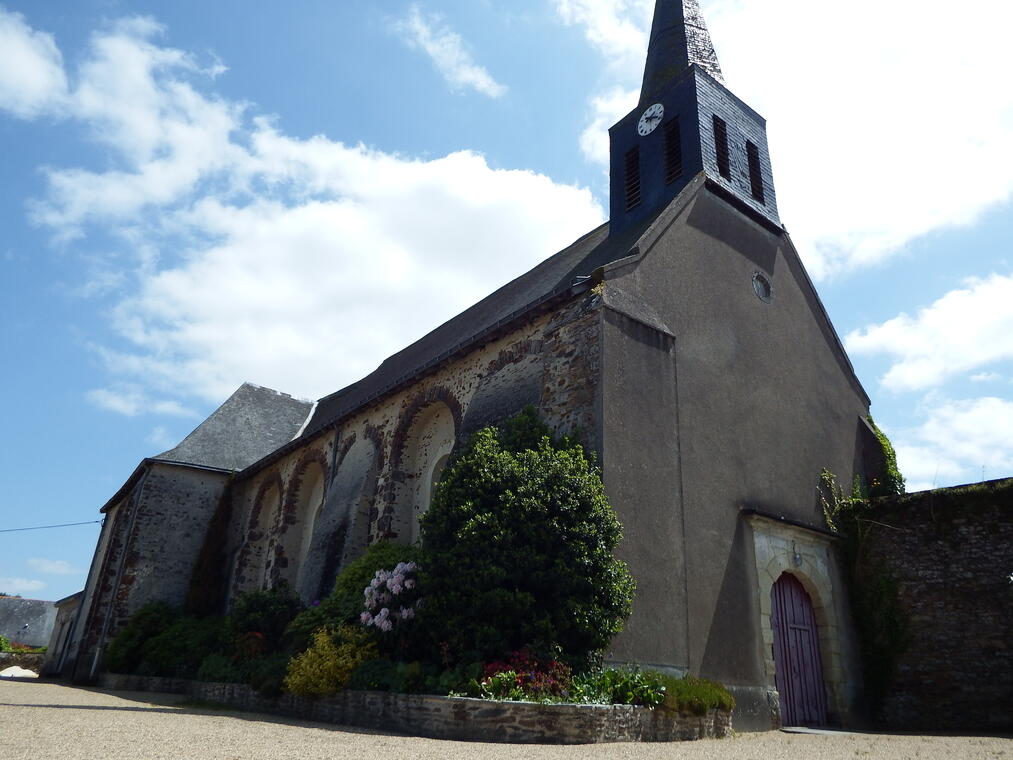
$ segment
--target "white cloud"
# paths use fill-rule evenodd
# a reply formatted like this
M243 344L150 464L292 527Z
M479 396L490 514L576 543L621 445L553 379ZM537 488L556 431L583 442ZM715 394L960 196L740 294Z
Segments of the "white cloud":
M602 210L587 189L559 184L532 171L492 169L481 155L466 150L424 161L318 137L289 138L270 118L249 115L250 108L206 92L210 79L187 54L152 43L160 28L148 19L133 19L94 36L70 100L70 116L94 133L112 159L113 169L50 168L48 193L35 204L35 219L66 241L96 231L123 242L118 257L91 257L87 291L116 295L111 324L119 340L95 348L113 376L109 386L88 392L90 402L116 413L186 415L193 397L218 402L246 379L304 397L319 397L363 376L383 359L602 222ZM120 275L104 277L103 264Z
M163 426L155 426L149 434L146 440L161 451L165 451L174 448L178 442L175 436L172 435L168 429Z
M654 6L654 0L550 0L560 19L564 24L582 26L589 43L601 53L616 75L626 80L626 84L639 80L643 73L643 67Z
M913 317L903 313L883 323L851 332L845 340L848 351L858 354L888 354L894 362L880 382L889 389L899 391L924 389L934 387L955 376L969 372L992 363L1013 358L1013 276L993 274L986 278L972 278L964 282L964 287L951 291Z
M899 468L908 480L908 491L931 488L944 482L969 482L1005 476L1013 470L1013 401L992 397L957 400L941 400L929 403L925 413L925 422L913 430L902 431L895 439Z
M47 584L41 580L28 579L17 577L0 577L0 593L15 594L30 594L40 591L45 588Z
M995 372L984 372L975 374L970 377L970 380L977 383L990 382L1001 379L1001 375Z
M32 118L59 110L63 104L67 86L61 55L51 34L31 30L23 16L0 7L0 108L22 118Z
M196 417L195 413L176 400L168 399L155 399L145 392L143 388L135 384L118 383L115 387L95 389L87 392L86 396L89 401L100 408L127 416L133 417L141 415L156 415L186 417Z
M41 558L31 558L27 560L27 565L36 572L49 575L81 575L84 571L75 568L68 562L64 560L53 560Z
M591 104L592 117L590 123L580 135L580 147L586 158L601 164L604 168L609 166L610 145L608 131L610 127L634 108L639 100L639 89L627 90L616 88L592 99Z
M507 88L495 80L485 68L475 62L460 36L446 25L439 15L424 15L418 4L412 4L406 17L397 24L397 28L409 45L426 53L445 80L453 90L471 89L493 98L500 98L507 92Z
M973 19L974 34L954 34L952 6L942 0L858 0L845 4L814 3L809 0L704 0L702 6L730 89L769 119L770 144L780 212L812 274L819 278L872 266L897 253L906 243L933 230L971 223L985 210L1010 198L1013 191L1013 88L1008 87L1008 30L1013 27L1013 5L986 0L969 0L960 7L960 18ZM611 76L597 95L639 87L652 0L549 0L563 22L582 25L589 42L605 56ZM602 140L583 135L580 144L589 155L603 162ZM590 129L604 131L609 125L598 108L592 107Z

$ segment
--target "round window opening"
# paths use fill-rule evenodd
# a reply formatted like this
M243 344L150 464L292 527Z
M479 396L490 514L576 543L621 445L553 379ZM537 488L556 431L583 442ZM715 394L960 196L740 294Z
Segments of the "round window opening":
M752 282L754 291L759 299L766 303L770 303L772 299L772 290L771 283L764 274L758 272L754 273Z

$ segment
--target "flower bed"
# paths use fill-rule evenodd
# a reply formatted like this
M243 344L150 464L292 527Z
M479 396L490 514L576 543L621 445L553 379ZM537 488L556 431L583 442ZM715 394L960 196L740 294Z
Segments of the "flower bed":
M442 739L520 743L570 744L639 741L673 741L725 737L731 733L731 714L722 710L711 710L703 715L679 714L663 710L627 705L547 704L380 692L346 691L317 700L310 700L288 694L274 700L259 696L248 685L224 684L106 673L101 677L100 686L110 690L164 691L185 694L196 700L217 703L239 709Z

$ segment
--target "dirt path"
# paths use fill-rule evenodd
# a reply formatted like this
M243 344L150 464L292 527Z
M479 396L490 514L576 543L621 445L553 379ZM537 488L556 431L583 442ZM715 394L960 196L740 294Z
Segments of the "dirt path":
M177 695L104 691L76 688L44 681L0 680L0 760L305 760L433 758L566 760L572 758L624 758L653 760L854 760L861 758L899 760L1013 760L1013 739L986 737L903 736L862 734L805 735L780 733L746 734L733 739L660 745L628 744L572 746L525 746L442 741L407 737L262 715L178 706L182 698Z

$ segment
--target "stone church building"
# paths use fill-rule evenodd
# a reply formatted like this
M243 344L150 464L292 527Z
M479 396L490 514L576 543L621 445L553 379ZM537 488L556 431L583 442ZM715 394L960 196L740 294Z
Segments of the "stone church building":
M831 535L826 530L816 487L824 467L845 483L878 475L883 453L866 420L870 403L778 214L764 119L728 90L696 0L658 0L639 105L611 129L611 220L393 356L362 380L313 403L245 384L175 449L145 460L102 509L105 520L84 593L58 628L68 631L51 657L51 671L86 682L101 672L103 648L131 613L153 599L181 605L195 573L223 608L240 593L286 583L308 602L326 595L336 573L374 540L416 541L421 515L449 455L470 433L532 404L556 431L577 433L599 458L607 492L625 530L619 553L638 581L633 613L607 659L716 679L728 685L737 698L736 727L769 728L779 709L786 723L847 724L860 683L841 569Z

